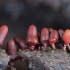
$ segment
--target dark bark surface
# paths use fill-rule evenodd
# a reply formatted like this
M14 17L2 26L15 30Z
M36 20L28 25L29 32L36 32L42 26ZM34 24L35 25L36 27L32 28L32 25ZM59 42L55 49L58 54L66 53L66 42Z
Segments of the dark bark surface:
M15 67L7 66L8 67L4 70L16 70L16 68Z

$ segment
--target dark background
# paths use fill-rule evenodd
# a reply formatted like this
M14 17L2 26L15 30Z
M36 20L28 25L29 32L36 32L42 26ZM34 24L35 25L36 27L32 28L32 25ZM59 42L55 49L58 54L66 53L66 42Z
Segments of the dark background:
M51 27L58 30L59 29L63 29L65 30L70 28L70 1L68 0L0 0L0 26L4 24L8 26L9 27L9 31L7 36L5 40L3 45L2 46L3 49L5 49L6 44L8 40L15 37L15 36L24 37L25 39L27 31L27 30L29 26L29 25L34 24L37 28L39 32L40 32L43 27L51 28L49 27ZM19 61L18 60L15 64L15 67L17 67L17 70L28 70L24 64L23 62Z

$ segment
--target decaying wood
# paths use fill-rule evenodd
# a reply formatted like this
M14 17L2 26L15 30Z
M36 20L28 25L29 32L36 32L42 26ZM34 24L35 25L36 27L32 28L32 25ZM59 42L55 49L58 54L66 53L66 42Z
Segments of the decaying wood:
M16 68L9 66L8 67L8 63L10 60L10 56L7 55L5 51L6 50L0 49L0 70L16 70Z
M7 66L10 59L10 57L6 54L5 50L1 49L0 50L0 70L5 70L5 69Z
M34 50L36 51L23 50L19 50L18 55L22 57L26 62L26 64L29 68L31 70L70 70L70 54L66 52L65 52L62 50L57 49L55 50L50 50L44 51L40 51ZM0 52L0 70L16 70L16 68L9 66L8 65L9 58L7 54L1 49Z
M28 63L27 64L30 70L70 70L70 58L68 53L63 51L64 50L60 50L56 49L57 50L50 50L43 52L45 51L38 51L34 50L36 51L22 50L24 51L20 50L18 54L19 55L22 57L23 57L24 60L27 60Z

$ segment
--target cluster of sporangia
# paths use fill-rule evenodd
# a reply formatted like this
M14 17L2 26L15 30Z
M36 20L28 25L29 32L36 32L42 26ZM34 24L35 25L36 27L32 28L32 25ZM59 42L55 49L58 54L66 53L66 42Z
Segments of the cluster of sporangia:
M51 28L47 29L49 28L43 28L41 31L41 33L38 32L36 27L34 25L30 25L28 29L27 34L26 40L22 39L24 38L15 37L15 38L8 41L6 46L6 50L7 54L11 56L11 59L9 63L10 65L14 65L14 61L18 59L21 59L22 61L22 58L16 55L18 50L19 49L24 50L28 49L32 51L35 50L43 50L47 49L47 48L50 44L51 48L55 49L56 48L55 45L58 44L65 52L66 48L67 47L70 51L70 45L69 47L70 39L70 30L68 29L65 31L61 29L58 30L58 31ZM8 27L5 25L4 25L0 27L0 45L2 45L6 36L8 32ZM62 48L62 42L64 46ZM17 45L18 47L19 48L16 47Z

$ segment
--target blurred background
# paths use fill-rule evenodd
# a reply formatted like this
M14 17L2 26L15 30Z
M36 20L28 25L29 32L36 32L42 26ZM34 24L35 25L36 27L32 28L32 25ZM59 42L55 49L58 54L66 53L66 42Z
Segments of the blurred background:
M5 49L7 41L12 38L17 37L15 36L24 37L25 39L27 31L27 30L29 26L29 25L33 24L37 27L39 32L40 32L43 27L51 28L49 27L51 27L58 30L59 29L65 29L63 30L68 29L70 28L70 0L0 0L0 26L5 24L6 25L9 27L9 31L7 36L2 47L4 49ZM28 69L25 65L24 63L19 60L15 62L15 66L17 69L18 70L28 70Z

